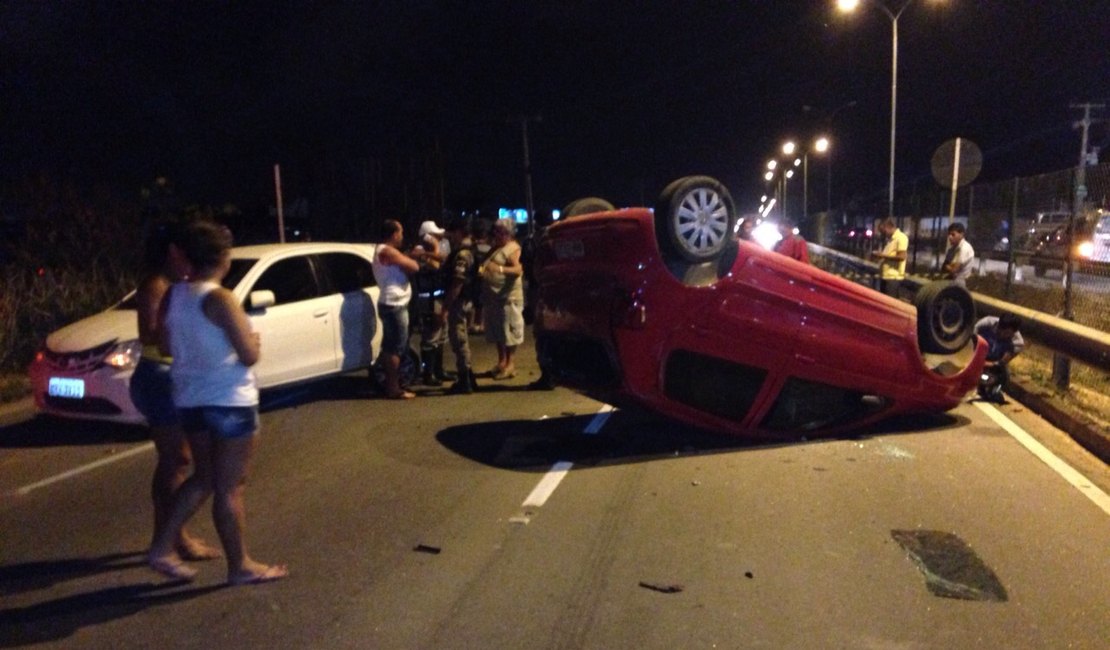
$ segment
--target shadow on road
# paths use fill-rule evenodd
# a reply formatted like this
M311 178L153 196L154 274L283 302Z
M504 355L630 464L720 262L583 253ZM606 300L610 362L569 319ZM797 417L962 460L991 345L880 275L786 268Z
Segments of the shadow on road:
M177 589L188 583L179 580L155 584L150 582L105 588L46 601L26 606L0 609L0 647L8 648L66 639L82 628L133 615L153 606L185 601L224 588L220 585L199 588ZM8 596L48 588L65 581L76 580L109 572L116 572L145 564L144 554L139 552L113 554L94 558L79 558L36 562L0 567L0 595Z
M104 422L72 420L39 415L33 418L4 427L0 427L0 448L39 448L61 446L79 446L112 443L127 443L142 442L150 438L145 427Z
M487 422L446 428L437 435L438 441L452 451L471 460L495 467L524 471L546 471L554 462L567 461L579 466L598 466L649 461L684 455L742 451L751 449L821 443L824 439L767 440L738 438L692 427L644 412L620 410L613 412L599 434L583 433L594 416L575 415L533 421L521 420ZM862 439L876 436L941 430L967 425L966 419L946 414L895 417L847 436L840 436L834 439Z

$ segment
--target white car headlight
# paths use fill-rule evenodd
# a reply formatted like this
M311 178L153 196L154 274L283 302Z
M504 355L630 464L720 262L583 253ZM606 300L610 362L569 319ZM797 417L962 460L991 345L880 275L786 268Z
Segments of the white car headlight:
M1086 258L1088 259L1092 257L1094 253L1094 243L1091 241L1083 241L1078 247L1078 255L1082 258Z
M103 363L107 366L121 370L132 369L136 366L141 355L142 347L141 343L138 339L134 339L118 343L104 358Z

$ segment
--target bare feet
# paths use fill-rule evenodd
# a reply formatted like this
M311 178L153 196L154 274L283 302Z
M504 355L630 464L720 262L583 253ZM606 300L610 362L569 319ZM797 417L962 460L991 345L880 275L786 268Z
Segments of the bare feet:
M259 564L242 570L228 576L228 585L233 586L259 584L274 581L288 576L288 568L284 565L265 565Z
M199 539L190 536L181 538L176 545L177 552L181 559L189 561L203 561L216 559L222 557L222 553L218 548L214 547Z
M192 581L197 574L196 570L188 566L176 554L162 557L148 557L148 564L150 568L165 576L178 580Z
M416 398L416 394L412 392L404 390L400 391L395 393L387 394L386 396L388 399L405 400Z

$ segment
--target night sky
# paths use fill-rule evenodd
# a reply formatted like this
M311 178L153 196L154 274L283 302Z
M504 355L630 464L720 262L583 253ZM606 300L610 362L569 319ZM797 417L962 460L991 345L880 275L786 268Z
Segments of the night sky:
M855 100L832 121L835 202L843 195L886 195L889 138L891 21L873 6L844 17L829 0L583 2L571 0L357 2L103 2L39 0L0 2L0 182L6 184L42 169L57 176L134 189L159 174L171 177L179 193L208 202L269 200L273 163L281 163L290 192L306 191L322 160L345 166L373 160L388 165L440 151L447 206L487 201L524 205L520 116L541 117L529 125L535 203L558 206L582 196L598 195L623 205L651 202L669 180L692 173L710 174L726 182L743 211L758 205L763 164L786 137L806 138L826 130L829 112ZM1110 100L1110 3L1106 0L915 0L899 19L898 185L928 178L933 149L954 136L970 138L984 151L983 180L1044 172L1075 165L1080 144L1071 103ZM1092 130L1092 145L1110 145L1105 125ZM823 182L824 166L811 157L814 182ZM905 0L887 0L896 11Z

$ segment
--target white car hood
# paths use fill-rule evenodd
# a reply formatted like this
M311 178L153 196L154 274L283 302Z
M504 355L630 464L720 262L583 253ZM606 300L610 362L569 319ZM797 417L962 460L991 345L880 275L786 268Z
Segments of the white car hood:
M126 309L109 309L66 326L50 334L47 339L47 347L52 351L58 353L78 352L92 348L112 340L125 341L138 338L137 311Z

